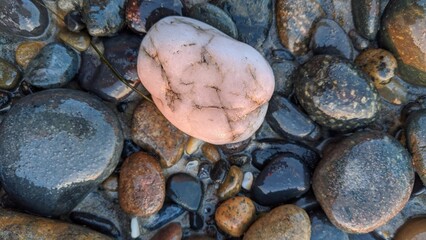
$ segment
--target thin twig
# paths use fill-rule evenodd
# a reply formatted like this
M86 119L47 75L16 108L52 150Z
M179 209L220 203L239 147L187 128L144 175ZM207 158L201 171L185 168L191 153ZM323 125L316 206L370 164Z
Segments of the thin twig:
M107 66L113 73L117 78L120 81L135 92L148 101L152 103L154 102L149 98L149 97L144 94L138 89L133 86L119 73L105 57L101 51L96 47L91 38L90 44L99 56L103 63L107 65ZM65 21L61 16L51 9L40 0L36 0L36 2L37 2L44 7L53 14L60 20L65 24Z

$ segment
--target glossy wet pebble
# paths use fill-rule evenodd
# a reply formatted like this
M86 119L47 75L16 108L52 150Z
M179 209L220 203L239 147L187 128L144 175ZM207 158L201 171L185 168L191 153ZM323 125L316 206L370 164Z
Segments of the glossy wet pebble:
M318 55L322 54L337 55L345 58L351 60L354 58L354 48L351 41L346 33L335 21L328 19L322 19L316 23L314 29L312 30L313 34L312 34L310 46L314 54Z
M290 0L277 0L276 9L277 27L279 36L282 43L291 52L296 55L302 55L308 53L310 39L311 29L318 20L325 16L325 14L321 6L317 1L311 0L306 1Z
M81 31L86 27L83 21L82 20L82 16L80 11L73 10L66 14L64 18L64 22L68 30L72 32L76 32L76 33Z
M409 154L399 142L386 134L379 132L358 132L329 147L316 169L313 178L313 189L320 204L330 220L334 225L347 232L354 233L367 233L383 225L398 213L406 204L410 196L414 181L414 173Z
M88 239L95 240L110 240L110 237L84 227L67 223L57 220L48 219L2 209L0 212L0 237L3 239L67 239L84 240Z
M239 237L243 235L254 219L256 211L253 202L249 198L245 197L238 196L227 200L219 205L215 213L215 220L217 225L221 230L234 237Z
M154 102L162 114L175 126L187 134L191 136L213 144L224 144L240 142L250 138L260 126L266 113L268 102L273 92L275 82L272 70L268 63L261 54L251 47L235 40L214 28L197 20L183 17L170 16L159 21L150 30L142 41L138 57L138 74L143 84L151 94ZM202 99L196 96L204 96Z
M389 52L383 49L369 49L364 51L357 56L355 63L358 66L366 73L371 77L377 89L382 88L385 84L389 83L394 75L395 71L397 67L397 62L394 56Z
M388 5L382 18L380 39L382 47L392 52L398 61L398 72L404 80L410 83L426 86L426 50L424 27L426 23L426 5L424 0L401 0L399 1L391 1Z
M1 182L4 188L17 203L29 211L48 216L66 213L72 209L84 197L111 174L118 162L122 148L123 142L121 129L116 114L97 99L83 92L72 90L55 89L44 91L27 96L19 100L8 113L1 126L0 148ZM16 191L16 189L25 189L25 191Z
M26 41L19 44L15 52L15 57L16 61L21 67L26 68L28 64L40 51L45 45L45 43L44 42L34 41Z
M140 223L145 228L151 231L158 229L177 218L186 212L182 207L176 204L172 203L165 203L158 213L155 214Z
M273 209L253 223L245 234L243 240L257 240L261 239L278 240L282 239L295 240L309 240L311 236L311 226L309 217L304 210L294 205L283 205Z
M284 60L277 60L279 61L274 61L271 65L272 68L274 73L275 79L275 87L274 92L284 96L287 97L293 92L293 85L295 77L295 74L298 66L296 62Z
M258 50L267 37L268 32L272 21L272 0L248 0L244 1L234 0L218 0L215 4L225 11L232 19L235 23L238 31L239 40L250 45Z
M93 214L84 212L72 212L70 215L70 219L75 223L81 225L83 225L94 230L98 232L112 237L115 239L119 239L123 236L122 235L115 225L115 224L110 221L109 219L105 218L99 217Z
M161 165L166 168L173 166L182 156L187 138L188 137L172 125L164 117L153 104L147 101L142 101L134 112L131 133L132 138L135 143L144 148L154 152L159 156Z
M184 9L181 0L160 0L156 1L148 0L129 0L126 4L126 8L125 15L127 22L128 27L134 31L138 33L146 33L150 28L150 27L163 18L170 16L181 16Z
M39 37L45 33L49 25L50 18L49 17L48 10L36 1L34 0L24 0L18 1L0 0L0 12L2 13L0 16L0 30L2 33L18 37L31 38Z
M351 0L353 18L355 27L357 31L362 36L370 40L375 40L376 36L379 29L380 19L380 6L381 0Z
M77 33L65 30L63 30L58 33L58 38L62 40L64 43L78 51L82 52L88 49L91 40L89 35L85 32Z
M16 87L20 79L21 75L18 69L13 65L4 59L0 59L0 89L9 90L10 90Z
M86 90L94 93L105 100L113 102L120 102L128 100L133 92L132 89L123 84L113 73L106 64L103 64L95 51L91 48L82 54L82 65L78 76L78 80L81 87ZM109 38L103 41L104 45L104 56L110 63L127 81L130 85L136 88L140 87L141 84L137 75L137 70L136 66L137 62L137 56L142 38L136 35L124 33L117 36Z
M176 203L180 205L184 208L188 210L193 212L197 211L200 206L203 195L203 190L201 182L196 178L184 173L178 173L169 177L167 181L167 196Z
M231 166L225 179L223 183L222 183L217 191L217 196L218 196L220 200L224 200L234 196L241 190L241 186L243 179L243 173L239 167L235 166Z
M40 88L54 88L63 86L69 82L77 73L80 67L80 55L73 49L61 43L50 43L41 49L37 56L30 61L23 75L23 80L27 82L31 85Z
M278 95L274 95L271 99L267 114L266 119L274 131L287 137L306 140L311 141L317 140L320 136L320 131L319 126L298 109L296 106L287 99Z
M165 197L165 180L160 165L156 159L146 153L139 152L133 154L125 160L121 168L119 180L119 195L120 205L124 211L132 215L144 217L147 217L157 212L162 208Z
M116 35L123 26L125 22L124 19L124 14L125 0L89 0L83 1L82 12L82 20L86 25L88 33L92 36L100 37L111 36Z
M229 162L225 160L221 160L217 162L216 162L210 172L210 176L211 180L218 183L222 183L224 182L230 168Z
M178 223L171 223L169 224L158 231L150 240L181 240L182 238L182 233L183 231L181 225Z
M189 17L199 20L208 24L218 29L236 40L238 37L238 31L236 26L231 17L220 8L212 4L208 3L204 3L202 4L197 4L192 7L189 11Z
M201 147L202 152L204 157L205 157L210 161L213 163L215 163L220 160L220 154L216 146L213 145L208 143L204 143Z
M252 187L252 197L257 203L268 206L282 204L292 199L299 197L310 189L310 175L309 170L298 157L292 154L287 153L285 154L281 154L275 157L260 173L255 180Z
M412 113L407 120L406 125L406 133L407 145L413 157L413 162L414 168L420 177L424 185L426 186L426 152L424 148L426 141L426 110L420 110Z
M301 105L306 111L310 117L318 123L330 129L344 131L364 126L374 121L379 110L378 95L371 81L366 74L359 70L348 61L334 56L326 55L319 55L312 58L299 69L299 78L296 85L296 95Z
M407 221L398 231L394 239L397 240L417 240L426 239L426 218L424 217L417 217Z

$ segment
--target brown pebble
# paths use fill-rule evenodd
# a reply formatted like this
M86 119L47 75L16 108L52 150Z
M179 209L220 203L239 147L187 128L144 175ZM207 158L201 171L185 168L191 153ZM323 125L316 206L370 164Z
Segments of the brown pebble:
M29 42L24 42L20 44L17 48L15 53L15 57L16 61L21 67L26 68L26 67L30 61L31 60L36 56L45 45L45 43L37 41L27 41Z
M151 239L152 240L181 240L182 238L182 228L180 224L178 223L171 223L166 226L160 229Z
M59 32L58 36L64 43L78 51L82 52L83 51L87 50L90 45L90 37L87 32L83 32L77 33L66 30L63 30Z
M256 212L255 207L252 201L246 197L238 196L233 198L229 199L224 202L216 209L215 216L216 223L219 228L228 234L234 237L240 237L246 230L249 226L253 220Z
M381 49L368 49L357 56L355 63L357 65L366 73L373 79L376 88L380 88L384 85L388 83L394 75L395 70L397 67L397 61L393 55L389 52L385 50Z
M121 168L119 180L119 202L122 209L126 212L135 216L146 217L150 216L159 211L163 205L165 197L165 179L162 173L162 169L156 159L146 153L138 152L133 154L125 160Z
M187 139L187 135L186 135L171 124L159 111L155 105L147 101L143 101L134 111L131 130L131 136L133 141L140 146L154 152L159 155L162 167L168 168L174 165L182 156Z
M245 234L243 240L257 240L261 239L276 240L284 239L289 240L309 240L311 235L311 226L308 214L301 208L295 205L287 204L289 205L283 205L275 208L268 213L261 217L253 223Z
M426 218L424 217L418 217L409 220L401 227L399 228L395 237L394 240L425 240L426 238Z
M112 238L104 235L89 229L79 226L63 222L58 220L54 220L30 215L2 209L0 211L0 239L16 240L37 239L43 240L46 239L61 239L84 240L108 240Z
M243 173L239 167L235 166L231 166L225 179L225 180L220 186L217 192L217 196L218 196L220 200L224 200L234 196L241 190L241 186L243 179Z
M213 163L214 163L220 160L220 154L216 146L213 145L208 143L206 143L202 145L201 149L204 156Z

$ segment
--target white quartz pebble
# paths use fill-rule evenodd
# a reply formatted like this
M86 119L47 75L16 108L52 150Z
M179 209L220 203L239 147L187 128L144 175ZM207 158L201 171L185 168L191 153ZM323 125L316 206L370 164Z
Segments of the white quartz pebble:
M253 178L254 178L252 173L251 172L248 172L244 173L244 175L242 184L242 188L244 188L244 189L249 191L251 189L253 182Z
M138 221L137 217L133 217L131 220L131 236L132 238L136 238L140 236L140 230Z
M138 58L138 75L144 86L151 94L156 105L164 116L174 125L187 134L194 137L213 144L225 144L243 141L253 135L260 126L264 119L270 98L273 92L275 83L272 69L262 55L249 45L235 40L216 29L197 20L183 17L171 16L163 19L152 26L144 38L141 45Z

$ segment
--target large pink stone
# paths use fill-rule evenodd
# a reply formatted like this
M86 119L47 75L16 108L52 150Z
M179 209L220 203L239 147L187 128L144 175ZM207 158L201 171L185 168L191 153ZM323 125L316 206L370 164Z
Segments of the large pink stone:
M165 18L153 25L144 38L141 45L138 58L138 74L145 88L150 92L155 103L163 115L174 125L182 131L196 138L215 144L224 144L242 141L250 137L260 126L264 119L269 101L273 93L275 81L272 70L268 63L255 49L248 45L235 40L216 29L202 22L188 18L175 16Z

